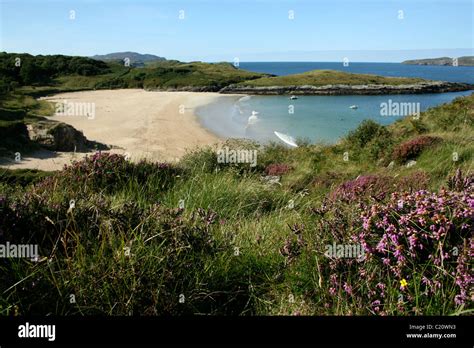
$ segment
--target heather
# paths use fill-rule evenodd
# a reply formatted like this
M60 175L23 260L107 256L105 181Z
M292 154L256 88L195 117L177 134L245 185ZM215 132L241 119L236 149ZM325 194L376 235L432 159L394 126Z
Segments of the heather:
M410 160L416 159L420 155L423 150L432 146L442 139L436 137L430 136L420 136L415 138L408 141L404 142L396 147L393 152L393 157L396 161L400 163L404 163Z
M262 146L242 141L229 141L227 147L258 149L258 165L217 163L216 148L195 149L177 163L133 162L123 156L99 152L54 173L8 171L2 174L0 186L0 242L32 243L39 244L40 260L0 259L0 314L5 315L33 314L72 315L451 315L473 315L472 264L474 222L473 127L473 96L423 112L415 125L410 117L386 127L367 121L336 145L306 144L290 149L276 143ZM416 159L416 165L409 167L393 158L394 149L406 149L407 158ZM327 246L350 246L330 254ZM349 254L360 250L356 246L363 246L363 255ZM270 183L267 177L279 179Z

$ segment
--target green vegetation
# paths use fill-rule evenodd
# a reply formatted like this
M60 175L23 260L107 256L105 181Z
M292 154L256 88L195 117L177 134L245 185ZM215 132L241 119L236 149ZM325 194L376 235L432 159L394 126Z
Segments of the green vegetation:
M402 64L421 65L440 65L453 66L455 61L454 62L454 58L446 57L440 57L442 58L421 59L413 60L409 60L402 62ZM474 56L464 56L457 58L457 62L458 66L474 66Z
M427 80L416 78L383 77L381 76L365 74L356 74L330 70L315 70L304 73L284 76L268 77L264 77L250 81L241 82L240 85L251 86L303 86L305 85L320 86L340 84L347 85L365 85L369 84L382 85L392 85L413 84L425 81Z
M198 62L184 63L176 61L163 61L159 60L148 62L145 67L130 67L124 66L123 62L111 61L105 62L83 57L73 57L57 55L51 56L33 56L26 54L4 53L0 54L0 95L16 90L21 86L42 86L42 93L88 89L133 88L166 89L196 89L208 91L217 91L227 85L261 77L266 75L237 69L230 63L218 63L214 64Z
M57 55L45 56L34 56L27 54L12 54L0 52L0 94L4 94L15 89L19 86L28 85L43 85L52 83L57 76L64 75L69 75L73 74L83 76L92 76L102 74L109 72L109 68L106 63L88 58Z
M116 52L112 53L103 55L97 55L90 57L97 60L108 61L113 61L118 62L122 64L127 60L130 65L136 67L140 66L144 66L150 62L161 61L165 61L165 58L150 54L141 54L134 52Z
M238 315L449 315L472 314L474 309L468 286L472 263L467 253L472 242L473 214L474 95L423 112L418 120L408 117L386 127L367 121L336 145L303 145L292 150L276 143L262 148L252 143L233 141L226 144L232 148L258 149L258 165L252 168L245 164L222 164L217 162L215 148L204 148L190 153L177 164L128 163L122 156L97 154L62 171L15 184L9 171L0 185L0 228L4 239L18 243L39 243L42 258L37 262L21 259L0 259L0 313L4 315L34 314L85 315L146 315L215 314ZM326 245L365 243L368 248L365 260L331 258L325 255ZM404 144L410 148L420 136L440 139L435 142L420 141L423 145L409 155L418 162L412 167L399 163L396 148ZM269 184L261 178L269 173L281 176L280 184ZM384 238L398 242L383 244Z

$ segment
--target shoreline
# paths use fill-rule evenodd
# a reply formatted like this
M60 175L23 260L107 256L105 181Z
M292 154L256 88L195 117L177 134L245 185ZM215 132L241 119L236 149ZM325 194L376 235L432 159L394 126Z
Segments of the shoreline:
M319 86L306 85L270 86L236 85L230 85L220 90L219 93L224 94L238 94L265 95L304 95L308 96L313 95L376 95L411 94L421 94L444 93L465 91L474 90L474 85L464 83L437 81L428 81L416 84L394 85L382 85L378 84L358 85L347 85L339 84Z
M199 147L221 143L223 139L203 126L196 114L196 109L221 99L236 96L205 92L178 92L148 91L141 89L117 89L60 93L52 96L40 98L51 102L74 103L90 103L94 105L95 116L89 118L84 115L69 116L63 115L55 115L46 119L65 123L82 132L87 139L108 145L111 149L102 151L128 155L132 161L138 161L142 159L165 162L174 162L181 158L187 151ZM41 150L25 156L20 162L14 162L0 165L0 167L10 169L36 169L52 171L62 169L64 165L96 152L95 150L81 153Z

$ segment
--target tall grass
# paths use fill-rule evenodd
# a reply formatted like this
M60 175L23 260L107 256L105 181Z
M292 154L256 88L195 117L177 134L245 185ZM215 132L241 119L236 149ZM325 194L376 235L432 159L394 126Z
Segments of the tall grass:
M469 285L472 280L473 183L472 160L472 125L439 127L437 116L455 122L471 104L472 96L423 113L421 119L427 130L424 134L440 138L439 143L428 145L415 154L416 166L410 167L393 157L393 149L419 136L408 119L385 128L365 124L337 145L303 145L293 150L275 144L258 148L258 166L217 163L214 148L205 148L189 154L177 165L141 162L132 164L120 156L100 153L56 173L20 173L23 179L13 180L15 173L9 173L0 186L0 241L39 244L41 259L35 262L25 259L0 259L0 313L4 315L34 314L83 315L181 315L185 314L266 315L450 315L474 313ZM326 255L327 245L365 245L365 258L340 258ZM279 183L270 184L264 177L271 173L280 176ZM382 137L394 145L389 152L379 146ZM255 144L233 144L255 148Z

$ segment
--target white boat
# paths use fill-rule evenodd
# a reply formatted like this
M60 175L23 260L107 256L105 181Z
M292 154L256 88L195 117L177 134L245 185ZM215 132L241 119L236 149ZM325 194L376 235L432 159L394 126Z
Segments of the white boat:
M259 120L257 115L260 113L256 111L254 111L253 110L251 115L248 119L247 126L257 123L258 119Z
M299 98L293 95L289 98L292 100L295 100Z
M294 138L289 135L274 131L274 134L281 140L288 145L294 147L298 147Z
M356 105L352 105L348 108L353 109L358 109L358 106Z

